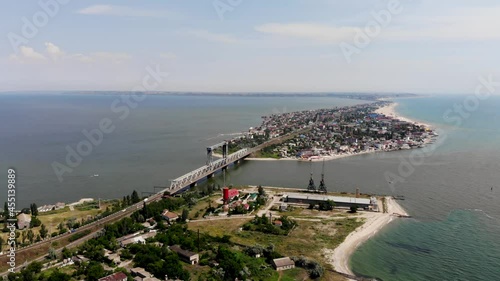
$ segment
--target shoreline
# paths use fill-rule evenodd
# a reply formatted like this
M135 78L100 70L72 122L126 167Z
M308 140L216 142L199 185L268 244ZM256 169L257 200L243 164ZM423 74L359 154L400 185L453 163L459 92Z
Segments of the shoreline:
M327 259L333 266L336 271L346 274L355 275L352 271L349 265L350 259L355 250L379 231L390 223L400 215L408 216L408 213L391 197L385 197L387 205L387 213L367 213L362 215L366 220L364 224L353 231L346 238L339 246L332 251L331 249L324 249L327 255Z
M399 119L399 120L411 123L414 123L418 125L422 125L430 129L436 129L431 125L420 121L416 121L412 119L397 114L396 107L400 104L392 101L389 105L382 107L378 108L380 109L375 110L375 113L382 114L391 117L395 119Z
M330 161L338 159L367 154L384 152L399 151L397 150L369 150L356 153L348 153L333 155L324 156L320 156L317 158L310 159L290 158L261 158L251 157L245 158L245 160L254 161L309 161L313 162L326 161ZM385 106L378 108L375 113L384 115L392 118L426 127L432 130L436 130L435 126L419 121L416 121L409 118L398 115L395 109L399 103L396 102L392 102ZM424 143L426 144L431 141L429 139ZM221 157L223 155L216 155Z

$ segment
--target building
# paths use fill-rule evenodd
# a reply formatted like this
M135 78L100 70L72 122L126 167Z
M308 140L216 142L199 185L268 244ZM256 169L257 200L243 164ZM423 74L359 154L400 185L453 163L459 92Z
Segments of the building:
M30 226L31 220L31 216L23 213L22 213L17 216L17 220L18 229L22 229L29 228Z
M184 250L178 245L174 245L169 247L170 250L178 254L179 258L185 262L193 265L196 264L198 264L199 260L199 254L195 253L190 251Z
M116 253L112 253L112 252L106 249L105 248L105 252L104 256L115 263L118 264L121 262L120 256Z
M64 208L66 206L65 203L61 202L57 202L55 205L55 208L56 210Z
M165 209L162 213L162 217L169 222L177 221L176 220L180 217L175 213L168 211L170 210Z
M118 272L111 275L109 275L105 277L98 279L100 281L126 281L127 279L127 275L122 272Z
M142 280L146 278L150 278L152 275L147 271L143 268L139 267L134 268L130 269L130 273L134 276L134 280L138 279Z
M318 204L330 200L334 202L336 207L345 207L349 208L353 206L357 206L358 208L369 209L376 200L365 198L346 197L336 196L332 196L316 194L310 194L290 193L283 197L286 202L290 203L307 204Z
M76 264L80 264L84 262L88 262L89 260L90 259L83 257L85 256L79 255L75 255L77 256L74 256L70 259Z
M239 195L239 191L236 189L229 189L228 187L224 187L223 190L223 200L224 202L228 202L235 197Z
M122 239L118 240L119 242L121 247L126 247L127 245L139 243L144 244L146 244L146 239L156 236L157 232L155 231L151 231L141 235L128 236L126 239Z
M278 271L280 271L295 268L295 264L293 260L292 260L288 257L284 257L282 258L274 259L273 262L273 267Z

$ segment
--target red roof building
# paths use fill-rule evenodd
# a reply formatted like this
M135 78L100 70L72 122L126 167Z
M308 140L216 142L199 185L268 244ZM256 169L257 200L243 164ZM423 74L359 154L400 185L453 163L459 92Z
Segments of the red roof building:
M118 272L111 275L109 275L105 277L98 279L98 281L126 281L127 279L127 275L122 272Z
M170 222L170 221L174 221L178 219L178 215L176 213L172 212L168 211L170 210L165 209L162 213L162 217L166 220Z
M239 195L239 191L236 189L230 189L226 187L224 187L223 190L223 201L227 202L235 197Z

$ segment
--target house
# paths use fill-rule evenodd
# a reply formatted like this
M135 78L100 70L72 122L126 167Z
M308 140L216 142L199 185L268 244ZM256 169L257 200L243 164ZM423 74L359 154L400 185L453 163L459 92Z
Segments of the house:
M105 249L105 253L104 256L115 263L118 264L121 262L119 255L115 253L113 253L110 251Z
M136 243L144 244L146 243L145 239L140 236L136 236L138 237L134 237L121 241L120 244L121 247L125 247L131 244L138 244Z
M137 277L133 279L136 281L156 281L161 281L161 280L154 277L140 278L142 279L138 280L140 279ZM137 280L135 279L137 278Z
M17 220L18 229L22 229L29 228L30 226L31 220L31 216L23 213L22 213L17 216Z
M280 271L295 268L295 264L293 260L292 260L288 257L282 257L284 258L273 259L273 267L278 271Z
M143 268L139 267L134 268L130 269L130 274L131 272L132 276L139 278L142 280L145 278L148 278L152 276L150 273ZM136 279L135 277L134 280Z
M224 187L223 190L223 201L227 203L235 197L239 195L239 191L236 189L229 189L228 187Z
M127 275L122 272L118 272L111 275L109 275L105 277L98 279L100 281L126 281L127 279Z
M199 254L195 253L190 251L184 250L178 245L174 245L169 247L170 250L178 254L179 258L185 262L193 265L196 264L198 264L199 260Z
M89 260L90 259L83 257L85 256L79 255L75 255L77 256L74 256L70 259L76 264L80 264L84 262L88 262Z
M65 203L59 202L58 201L55 205L56 210L59 209L61 209L65 207Z
M54 205L44 205L42 206L37 208L39 213L43 212L47 212L50 211L55 210L56 206Z
M170 210L165 209L162 213L162 217L169 222L172 222L178 219L180 217L175 213L168 211Z
M276 226L277 226L281 227L283 223L281 223L283 222L279 220L276 220L272 223Z
M146 239L153 237L158 233L155 231L151 231L144 234L140 235L135 234L134 236L129 236L125 239L122 240L122 239L119 240L120 244L121 247L125 247L130 244L138 244L136 243L146 244Z

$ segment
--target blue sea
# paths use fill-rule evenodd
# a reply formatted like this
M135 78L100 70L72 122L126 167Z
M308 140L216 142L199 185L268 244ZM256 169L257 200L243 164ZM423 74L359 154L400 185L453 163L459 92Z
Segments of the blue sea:
M59 202L72 202L84 197L101 198L119 198L135 189L144 195L154 191L153 186L167 186L170 180L204 164L206 160L206 146L229 138L260 124L262 115L300 110L359 104L364 101L333 98L274 97L150 96L131 107L117 94L2 93L0 100L0 182L6 182L7 168L15 168L18 174L17 201L19 207L27 207L32 201L39 205ZM460 105L468 98L464 95L436 95L416 98L398 99L397 111L402 115L431 124L436 127L440 135L437 142L415 155L416 150L364 155L330 161L325 164L325 180L329 190L353 192L358 187L362 192L406 196L400 203L413 217L395 221L361 246L352 257L350 263L355 273L387 280L500 280L500 111L500 97L494 96L479 102L478 108L460 116L453 112L455 104ZM261 185L307 188L310 170L309 163L289 161L247 161L229 170L226 179L228 184L241 185ZM74 149L86 138L82 130L93 131L104 118L114 126L113 132L104 134L101 142L74 167L64 173L61 182L54 171L53 163L67 164L68 149ZM123 120L124 110L112 110L114 105L129 107L129 113ZM387 174L401 176L392 186L387 180ZM321 163L314 163L313 169L316 178L321 172ZM5 202L6 188L0 191L0 200ZM216 177L214 181L222 184L222 179Z

